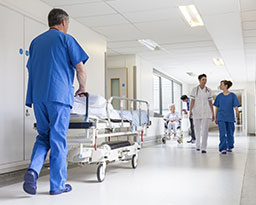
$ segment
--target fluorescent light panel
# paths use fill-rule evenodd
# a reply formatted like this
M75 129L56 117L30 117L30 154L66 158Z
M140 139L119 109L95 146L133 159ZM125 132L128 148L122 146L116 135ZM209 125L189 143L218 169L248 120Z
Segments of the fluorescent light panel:
M191 27L202 26L204 26L204 24L200 15L195 6L196 5L188 5L186 6L179 6L179 8L181 12Z
M153 51L158 50L160 50L160 46L155 42L153 40L147 39L142 39L137 41L151 50Z
M220 58L213 58L213 63L214 61L215 65L220 66L224 66L224 63L222 59Z
M198 76L196 74L190 71L189 71L187 72L186 73L186 74L192 77Z

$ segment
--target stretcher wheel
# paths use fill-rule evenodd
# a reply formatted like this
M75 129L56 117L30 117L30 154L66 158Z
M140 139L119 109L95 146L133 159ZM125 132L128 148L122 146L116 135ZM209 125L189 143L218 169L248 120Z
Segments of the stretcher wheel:
M162 143L165 144L166 144L166 138L164 136L162 139Z
M177 140L178 144L182 144L183 142L181 138Z
M104 181L106 173L106 163L101 163L103 164L99 164L97 170L97 178L99 182L100 182Z
M135 153L132 157L132 163L131 161L132 165L132 168L135 169L136 169L136 168L138 164L138 155L136 154Z

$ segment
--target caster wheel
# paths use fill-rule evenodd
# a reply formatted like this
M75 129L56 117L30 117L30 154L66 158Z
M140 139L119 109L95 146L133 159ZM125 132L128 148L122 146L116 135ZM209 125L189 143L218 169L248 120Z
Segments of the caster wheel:
M162 143L165 144L166 144L166 138L164 136L162 139Z
M137 168L138 162L138 155L136 154L135 153L132 157L132 162L131 160L132 166L132 168L135 169Z
M106 173L106 163L101 163L103 164L99 164L97 170L97 178L99 182L100 182L104 181Z

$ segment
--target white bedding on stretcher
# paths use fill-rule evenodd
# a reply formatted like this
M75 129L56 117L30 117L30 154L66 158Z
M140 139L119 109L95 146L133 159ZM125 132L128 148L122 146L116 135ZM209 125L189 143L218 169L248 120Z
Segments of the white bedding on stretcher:
M123 112L123 119L126 120L132 121L132 123L134 126L138 126L140 123L140 115L139 110L134 110L131 114L131 111L125 110ZM148 119L147 112L143 110L141 110L141 125L146 125L148 121ZM118 110L117 112L119 113L120 117L122 116L121 111Z
M96 117L100 119L107 119L107 113L106 109L107 101L104 97L97 95L90 94L89 97L89 101L88 116L91 117ZM85 115L86 103L86 97L75 97L74 99L74 103L73 107L70 114L74 114ZM133 127L140 125L139 120L140 120L139 115L139 110L134 110L131 114L131 111L125 110L123 112L123 120L127 120L131 122L132 122ZM110 103L108 109L109 111L110 119L117 120L121 120L121 111L119 110L115 110L111 104ZM148 121L148 119L147 112L143 110L141 110L141 125L146 125Z
M106 119L107 117L106 106L107 102L105 98L101 96L97 95L90 94L89 97L89 103L88 116L91 117L96 117L100 119ZM86 109L86 97L75 97L74 99L74 103L73 107L71 111L71 114L74 114L85 115ZM110 117L112 119L121 119L120 116L116 110L114 110L113 106L110 104L108 108Z

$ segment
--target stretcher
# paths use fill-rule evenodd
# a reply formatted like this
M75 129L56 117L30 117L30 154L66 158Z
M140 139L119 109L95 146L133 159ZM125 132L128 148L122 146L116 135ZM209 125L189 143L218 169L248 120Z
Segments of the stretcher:
M77 114L71 114L68 136L67 137L67 143L69 147L68 160L69 162L83 164L97 164L97 178L100 183L105 179L106 173L106 167L108 163L120 161L125 162L131 162L131 166L135 169L138 163L138 155L143 141L143 137L147 134L147 129L150 125L149 114L149 105L147 101L138 100L119 97L111 97L106 103L106 110L107 116L104 120L93 116L88 116L89 104L89 93L84 94L86 98L85 115ZM119 119L110 119L110 111L112 100L118 100L120 103ZM124 110L125 106L129 107L129 110Z

